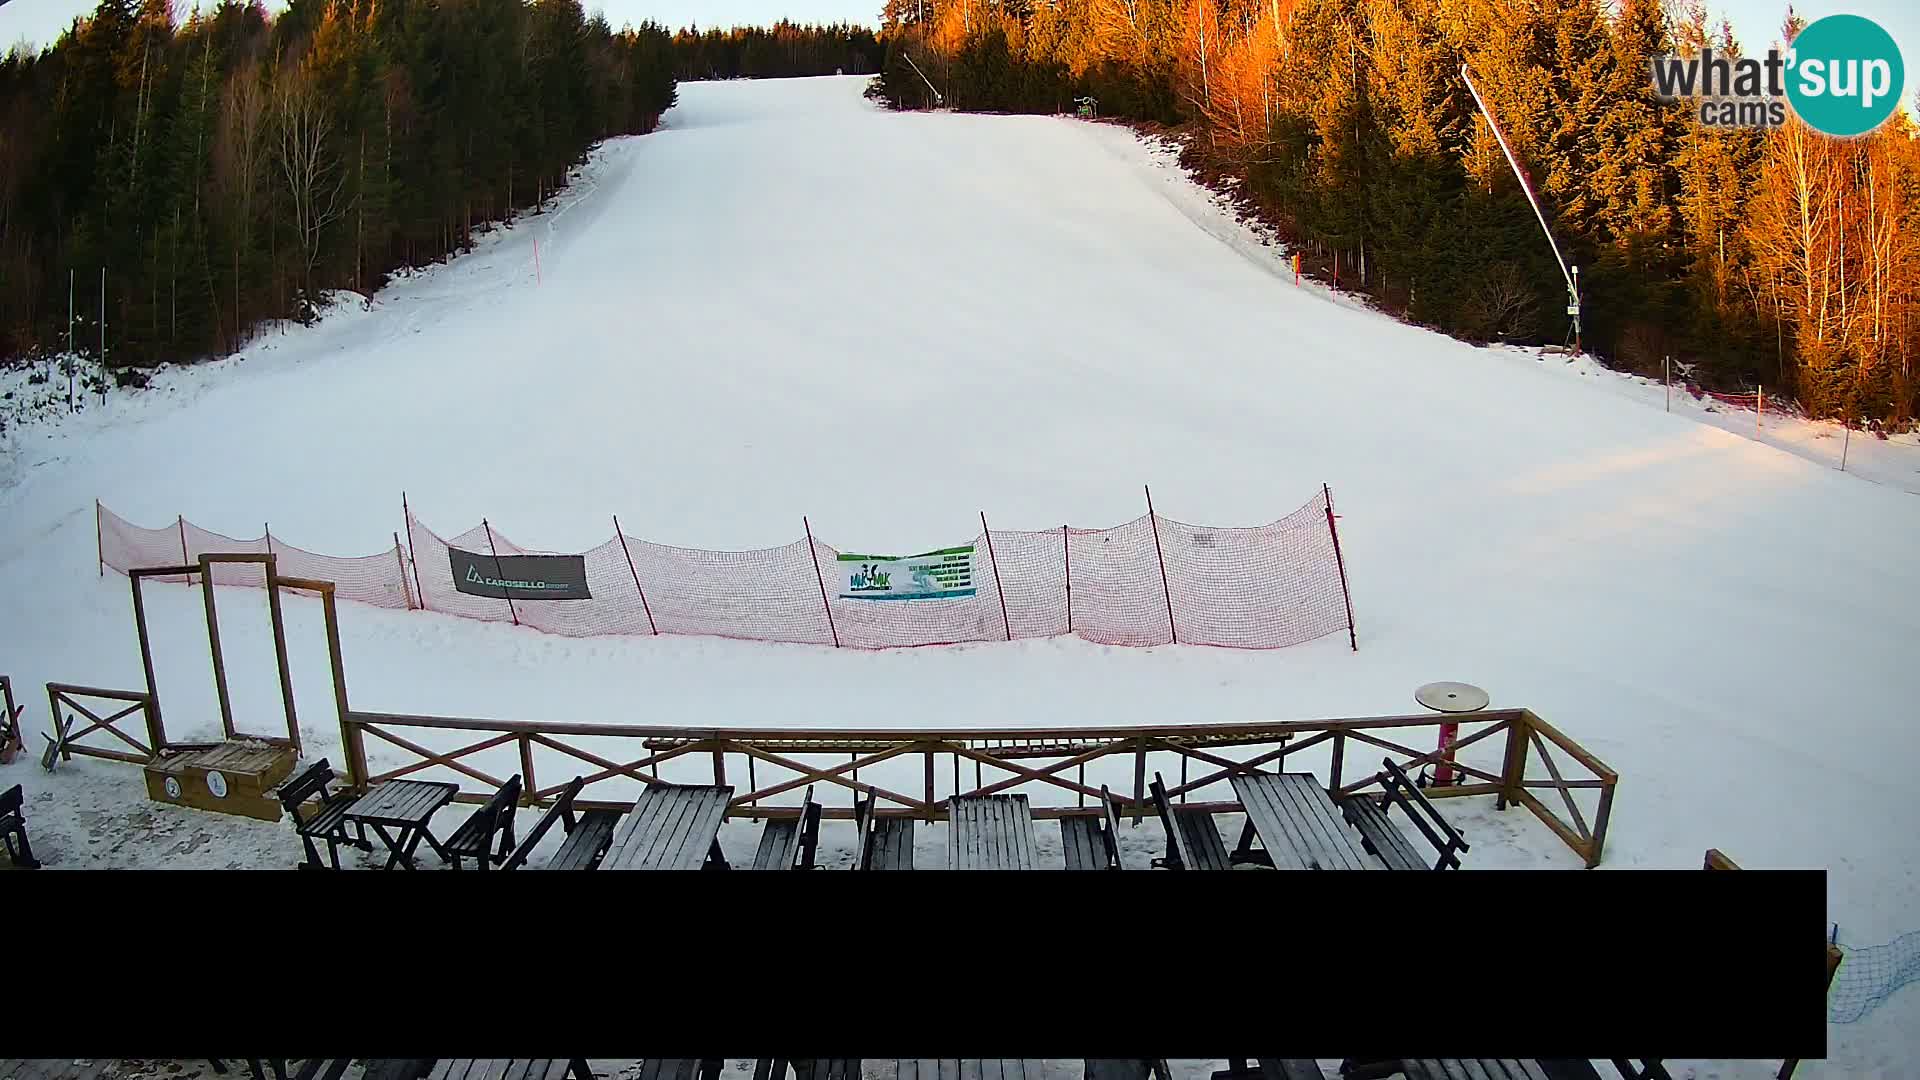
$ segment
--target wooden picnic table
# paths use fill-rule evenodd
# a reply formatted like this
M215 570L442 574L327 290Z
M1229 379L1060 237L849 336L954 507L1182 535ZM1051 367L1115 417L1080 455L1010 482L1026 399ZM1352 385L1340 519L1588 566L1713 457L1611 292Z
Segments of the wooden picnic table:
M1043 1061L1036 1059L896 1059L897 1080L1042 1080L1044 1072Z
M357 799L344 813L345 820L370 825L387 846L391 853L384 869L391 869L397 864L414 870L413 853L423 838L443 860L447 858L445 847L432 835L428 826L434 814L458 795L458 786L453 783L391 779ZM399 829L398 836L388 833L388 825Z
M717 833L725 817L734 789L728 786L652 783L645 789L617 830L599 870L688 870L729 868L717 842Z
M1347 825L1340 810L1312 773L1256 773L1234 775L1230 780L1248 819L1233 857L1233 862L1259 862L1278 869L1375 870L1384 868L1364 851L1358 835ZM1264 850L1253 850L1252 839L1257 835Z
M955 870L1029 870L1036 869L1034 831L1027 795L1022 794L977 796L957 796L949 799L949 868Z

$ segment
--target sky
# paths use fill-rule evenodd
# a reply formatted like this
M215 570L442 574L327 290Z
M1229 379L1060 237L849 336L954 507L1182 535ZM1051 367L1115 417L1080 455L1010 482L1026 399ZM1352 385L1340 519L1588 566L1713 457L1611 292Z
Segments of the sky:
M651 19L675 28L691 23L700 25L765 24L786 17L805 22L858 22L876 26L882 0L582 0L589 11L600 10L615 27ZM1920 3L1910 0L1806 0L1797 9L1810 20L1829 14L1852 13L1872 19L1888 30L1901 50L1907 71L1904 100L1912 106L1920 61ZM51 42L76 14L93 9L94 0L0 0L0 50L23 39L40 46ZM1744 50L1759 53L1775 40L1786 10L1785 0L1709 0L1710 11L1729 16ZM282 7L284 3L268 0L268 7Z

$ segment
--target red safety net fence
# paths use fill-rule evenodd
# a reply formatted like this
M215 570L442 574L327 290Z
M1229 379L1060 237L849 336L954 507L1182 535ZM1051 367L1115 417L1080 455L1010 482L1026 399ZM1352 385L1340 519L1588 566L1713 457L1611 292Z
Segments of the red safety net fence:
M100 563L115 570L188 564L205 552L273 552L282 576L333 580L340 598L391 608L417 608L484 621L506 621L569 637L636 634L679 634L877 649L1074 635L1103 644L1145 646L1178 642L1255 649L1285 647L1352 627L1351 608L1329 492L1324 488L1303 506L1272 524L1235 529L1190 525L1153 514L1107 529L986 530L972 540L971 595L890 602L838 596L841 551L810 537L770 549L728 552L682 548L620 535L582 554L591 600L504 599L461 592L454 584L449 549L499 556L559 554L520 546L486 523L445 539L407 513L405 543L372 555L347 559L307 552L270 535L246 541L203 530L183 520L157 530L135 526L97 505ZM261 586L261 571L245 564L214 566L214 584Z

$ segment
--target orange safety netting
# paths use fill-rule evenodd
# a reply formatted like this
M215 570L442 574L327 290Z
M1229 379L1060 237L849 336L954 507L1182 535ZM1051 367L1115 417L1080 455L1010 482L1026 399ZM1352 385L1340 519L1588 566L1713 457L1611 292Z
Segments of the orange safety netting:
M1324 492L1272 524L1246 528L1199 527L1152 514L1108 529L994 530L973 538L971 595L888 603L838 596L840 551L808 537L777 548L732 552L680 548L620 535L582 554L592 600L512 600L461 593L452 579L449 548L498 555L555 554L519 546L486 524L444 539L408 514L406 546L359 558L324 556L293 547L276 538L233 539L179 520L171 527L145 530L99 507L99 560L115 570L190 564L203 552L273 552L282 576L334 580L338 597L390 608L417 608L486 621L511 621L560 635L687 634L875 649L1069 635L1105 644L1143 646L1177 642L1243 648L1278 648L1352 627L1328 496ZM250 565L225 565L214 568L214 584L261 586L262 573Z

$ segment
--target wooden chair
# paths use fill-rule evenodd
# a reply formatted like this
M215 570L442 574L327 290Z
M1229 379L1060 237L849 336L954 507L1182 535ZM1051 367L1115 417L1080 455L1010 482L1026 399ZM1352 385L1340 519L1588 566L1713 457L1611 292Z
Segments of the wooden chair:
M793 818L774 818L766 820L752 867L756 870L809 870L814 868L822 806L814 800L813 787L809 784L804 796L800 814Z
M1460 867L1459 853L1469 850L1469 845L1438 812L1402 769L1388 759L1383 759L1384 770L1376 778L1384 790L1378 798L1359 792L1341 801L1343 817L1360 832L1364 848L1393 870L1440 870ZM1428 860L1390 820L1387 812L1394 806L1400 807L1438 854L1429 867Z
M1118 837L1119 816L1109 788L1102 784L1101 791L1102 813L1101 817L1085 816L1060 817L1065 868L1069 870L1118 870L1125 869L1120 853Z
M491 864L506 862L515 846L513 823L515 809L521 793L521 778L517 773L464 822L452 835L444 847L454 869L460 869L462 857L472 858L480 870L487 870ZM497 852L493 838L497 833L499 837Z
M1150 786L1153 802L1168 836L1167 855L1153 861L1153 866L1176 870L1227 870L1231 868L1228 852L1210 811L1178 807L1171 803L1162 775L1156 771L1154 782Z
M351 791L334 792L331 788L334 776L328 760L323 759L280 786L277 794L282 806L293 820L306 852L307 860L299 865L300 869L324 869L313 840L322 839L327 842L332 869L341 870L337 848L341 843L372 851L363 825L358 826L358 839L348 836L344 814L357 797ZM320 804L306 818L302 816L302 806L311 798L317 798Z
M41 865L32 853L24 822L24 797L22 785L16 785L0 796L0 843L4 844L11 863L20 869L38 869Z
M574 802L585 782L584 777L576 776L566 787L559 798L515 849L502 868L506 870L519 869L526 864L533 850L558 820L564 824L566 838L558 851L542 865L545 870L590 870L595 868L610 846L614 831L623 812L617 810L593 809L575 814Z

